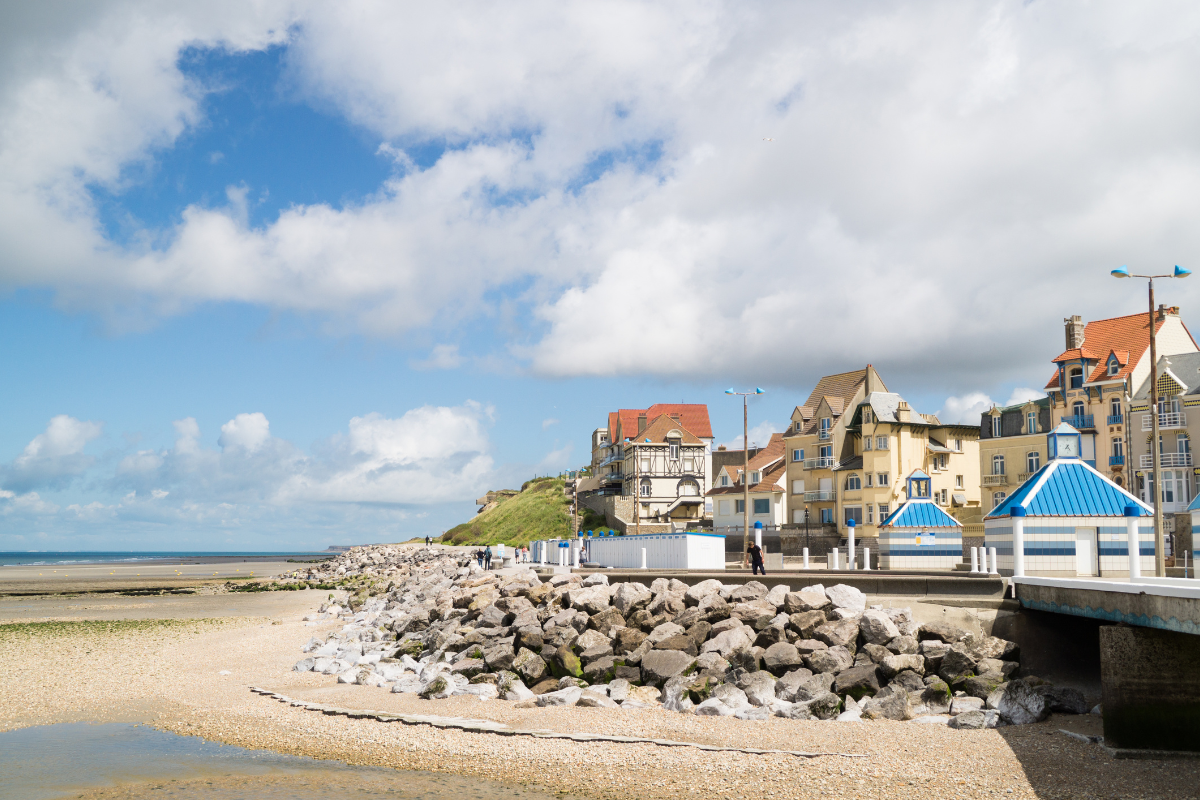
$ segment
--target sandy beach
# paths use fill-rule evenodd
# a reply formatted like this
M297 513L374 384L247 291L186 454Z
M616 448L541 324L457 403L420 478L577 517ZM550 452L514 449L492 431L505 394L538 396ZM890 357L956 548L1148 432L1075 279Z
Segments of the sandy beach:
M331 677L290 671L303 642L334 627L302 621L329 593L310 590L301 592L149 597L0 598L0 655L8 673L0 688L0 729L69 721L147 721L163 729L238 745L362 764L470 775L589 797L912 797L915 791L926 797L1195 797L1200 771L1196 762L1116 761L1101 748L1060 734L1059 728L1100 734L1099 718L1058 716L1037 725L968 732L902 722L839 723L770 719L759 723L648 710L563 708L517 709L510 703L466 697L429 701L372 687L336 684ZM325 715L250 693L249 686L259 686L297 698L344 707L489 719L524 728L631 735L722 745L850 754L807 759L790 756L720 753L645 744L584 743L473 733Z
M172 590L264 578L297 568L298 564L277 558L232 558L211 557L155 561L89 563L65 565L9 565L0 567L0 595L27 595L96 592Z

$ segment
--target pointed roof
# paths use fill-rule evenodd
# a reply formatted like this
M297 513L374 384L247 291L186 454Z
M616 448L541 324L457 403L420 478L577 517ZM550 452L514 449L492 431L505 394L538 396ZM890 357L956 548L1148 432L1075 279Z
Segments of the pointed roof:
M961 523L938 506L929 498L916 498L908 500L887 517L880 527L895 528L952 528L961 529Z
M707 404L655 404L646 409L619 409L608 414L608 428L611 440L617 442L638 437L638 417L645 416L647 423L663 415L671 417L677 416L679 424L694 436L703 439L713 437Z
M1140 509L1140 516L1152 516L1152 508L1104 476L1084 461L1077 459L1054 459L1046 464L988 514L985 519L1008 517L1013 506L1022 506L1029 517L1123 517L1125 507L1132 504Z
M1161 356L1159 360L1159 369L1160 381L1164 372L1169 372L1177 382L1184 387L1179 394L1192 395L1200 394L1200 352L1194 353L1177 354L1169 356ZM1149 393L1149 375L1133 395L1133 400L1147 400Z
M822 398L840 398L844 404L853 398L859 387L867 380L867 368L858 370L822 377L814 388L808 399L801 407L815 410L819 405ZM831 409L834 404L830 403Z
M651 422L647 426L641 433L632 438L635 443L643 443L648 442L652 443L665 444L673 433L684 444L698 445L703 443L699 438L691 433L678 422L667 415L660 415Z
M1085 380L1089 383L1104 380L1119 380L1129 376L1149 347L1150 311L1126 316L1093 321L1086 324L1084 331L1084 342L1081 348L1069 350L1052 360L1056 363L1083 358L1098 361ZM1124 362L1118 357L1121 368L1114 375L1108 375L1107 364L1096 353L1107 355L1115 351L1123 351L1127 354ZM1045 387L1046 390L1059 389L1059 374L1057 369ZM1156 320L1156 333L1173 315L1165 315Z

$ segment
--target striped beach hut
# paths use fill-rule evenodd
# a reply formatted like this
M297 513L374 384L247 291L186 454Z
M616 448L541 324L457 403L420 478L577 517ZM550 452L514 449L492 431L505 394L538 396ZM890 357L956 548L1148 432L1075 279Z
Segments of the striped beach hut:
M930 476L917 469L907 479L907 500L880 524L878 539L878 563L880 569L952 569L962 561L962 525L932 500L930 490Z
M1154 574L1153 509L1080 459L1080 433L1065 422L1048 434L1049 462L1029 478L985 517L985 546L996 548L1001 575L1012 575L1022 567L1024 575L1060 577L1097 576L1129 576L1129 536L1137 537L1141 574ZM1014 540L1022 539L1023 565L1015 559Z

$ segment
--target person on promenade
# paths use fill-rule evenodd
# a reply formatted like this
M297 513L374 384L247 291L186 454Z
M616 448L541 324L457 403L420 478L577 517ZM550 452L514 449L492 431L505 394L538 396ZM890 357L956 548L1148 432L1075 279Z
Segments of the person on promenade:
M751 543L747 551L747 554L752 566L752 574L761 574L765 576L765 568L763 558L763 553L760 547L755 543Z
M492 552L489 544L486 548L484 552L484 568L491 571Z
M475 556L476 556L478 566L482 567L483 565L484 554L482 549L477 549Z

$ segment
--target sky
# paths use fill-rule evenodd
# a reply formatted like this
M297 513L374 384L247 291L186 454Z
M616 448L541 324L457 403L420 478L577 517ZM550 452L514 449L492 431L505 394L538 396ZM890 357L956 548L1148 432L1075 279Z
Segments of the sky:
M1143 284L1109 279L1112 267L1159 271L1197 264L1200 169L1200 7L1187 3L726 2L478 3L100 0L9 4L0 11L0 342L0 550L298 550L434 535L474 515L479 494L588 463L590 435L611 410L668 402L708 403L718 443L741 445L741 406L724 388L764 388L749 408L752 443L782 429L820 376L871 365L919 411L973 424L988 407L1039 396L1071 313L1094 319L1144 310ZM1157 292L1189 321L1197 283L1169 280Z

